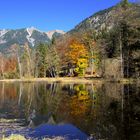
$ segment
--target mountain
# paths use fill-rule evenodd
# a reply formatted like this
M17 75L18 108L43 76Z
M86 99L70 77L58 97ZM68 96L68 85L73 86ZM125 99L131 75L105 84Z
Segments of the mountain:
M89 29L93 29L97 31L101 30L105 28L110 29L116 24L117 24L117 20L120 18L121 20L121 17L124 11L128 11L128 12L130 16L130 17L134 18L136 17L132 15L134 14L135 16L137 11L137 13L140 13L140 5L136 4L132 4L132 3L125 9L121 3L117 4L117 5L112 7L98 12L87 18L80 23L76 26L74 26L76 27L68 32L70 33L82 31L89 30ZM135 10L135 14L134 12Z
M4 50L8 48L12 45L16 43L16 44L23 45L26 43L27 43L32 47L36 46L37 45L41 42L44 43L48 43L50 42L52 38L61 36L61 35L65 34L65 32L60 30L55 30L47 32L43 32L33 27L29 28L26 28L14 30L0 30L0 51ZM71 33L79 32L87 30L92 29L96 30L97 32L103 29L111 29L116 23L117 25L117 21L120 17L121 20L121 15L123 12L125 8L120 3L115 6L112 7L98 12L89 17L80 23L73 29L68 32L68 34ZM130 18L135 18L136 12L140 13L140 5L135 4L131 4L127 9ZM140 18L140 15L139 16Z
M49 43L53 37L57 37L65 33L66 32L64 32L60 30L51 31L46 33L46 32L39 31L39 30L33 27L29 28L27 28L12 30L5 30L7 29L0 30L0 50L3 51L10 47L11 46L16 43L16 44L23 45L28 42L29 46L33 47L39 44L40 43Z
M58 37L64 34L65 34L65 32L61 30L55 30L47 32L46 33L50 40L51 39L55 37Z

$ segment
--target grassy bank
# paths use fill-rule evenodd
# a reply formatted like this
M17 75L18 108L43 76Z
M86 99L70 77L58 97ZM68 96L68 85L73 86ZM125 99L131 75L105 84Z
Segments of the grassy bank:
M30 78L16 79L6 79L0 80L0 82L46 82L51 83L55 82L60 83L90 83L94 82L99 83L103 81L102 79L91 78L79 77L59 77L57 78Z
M122 83L126 84L131 83L140 82L140 80L138 79L123 79L125 78L121 79L105 79L101 78L87 77L59 77L57 78L30 78L14 79L6 79L0 80L0 82L8 82L6 83L13 82L43 82L54 83L52 82L61 83L97 83L112 82Z

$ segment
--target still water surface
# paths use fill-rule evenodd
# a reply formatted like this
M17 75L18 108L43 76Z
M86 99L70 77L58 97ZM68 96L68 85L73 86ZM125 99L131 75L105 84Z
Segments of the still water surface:
M95 84L61 84L57 83L49 84L44 82L32 83L24 83L0 83L0 137L4 136L2 135L8 136L11 134L21 134L27 138L40 140L46 137L52 138L56 136L61 136L68 140L85 140L89 139L94 140L139 140L140 138L140 88L139 84L124 85L117 83Z

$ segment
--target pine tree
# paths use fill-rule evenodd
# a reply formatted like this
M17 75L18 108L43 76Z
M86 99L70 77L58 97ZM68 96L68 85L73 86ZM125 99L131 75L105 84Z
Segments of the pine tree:
M127 0L122 0L121 3L121 4L123 7L127 7L129 5L129 1Z

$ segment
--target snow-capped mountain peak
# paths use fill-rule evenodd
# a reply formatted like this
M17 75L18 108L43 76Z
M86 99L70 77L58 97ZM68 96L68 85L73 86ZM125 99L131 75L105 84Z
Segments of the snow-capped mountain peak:
M0 51L10 48L13 44L17 44L22 46L23 45L26 43L27 43L32 47L36 46L40 43L49 43L51 41L52 37L57 37L64 34L64 32L60 30L56 30L52 31L46 33L46 32L41 31L34 27L27 27L29 28L16 29L12 30L14 29L7 29L9 30L4 29L0 30Z
M26 28L27 31L30 36L31 36L34 30L36 30L36 28L32 27L28 28Z
M1 37L7 33L9 31L5 29L1 30L0 31L0 37Z
M34 30L37 30L33 27L29 28L26 29L28 34L26 37L29 42L29 44L30 42L33 47L35 45L34 40L35 42L35 39L31 37Z

